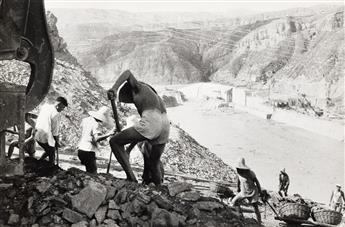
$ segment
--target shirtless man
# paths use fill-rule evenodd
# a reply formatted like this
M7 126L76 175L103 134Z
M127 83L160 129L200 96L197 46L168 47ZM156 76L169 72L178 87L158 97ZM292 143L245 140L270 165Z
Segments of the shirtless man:
M113 87L108 92L108 97L115 97L120 86L124 83L119 92L119 101L122 102L134 104L141 118L137 124L118 133L110 139L110 144L112 151L126 173L127 180L137 182L137 180L130 166L129 159L130 150L125 150L124 145L131 144L130 149L132 149L134 144L147 140L152 145L150 148L150 157L149 164L147 164L148 160L146 160L143 179L145 184L145 173L150 172L150 181L157 185L160 185L162 180L162 175L160 167L160 158L163 152L169 137L170 123L167 117L167 112L163 102L154 89L149 85L138 81L128 69L120 75L120 76ZM147 171L148 167L150 171Z

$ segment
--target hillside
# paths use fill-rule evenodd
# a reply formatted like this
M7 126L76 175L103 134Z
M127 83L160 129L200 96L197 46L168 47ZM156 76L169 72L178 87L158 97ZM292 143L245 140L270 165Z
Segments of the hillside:
M116 79L124 70L129 69L140 79L156 84L171 84L186 83L202 81L208 81L215 70L228 62L234 47L223 48L222 40L227 39L236 42L246 35L248 32L221 30L208 30L192 29L184 30L170 28L172 29L157 31L140 31L124 32L106 37L101 41L96 43L88 50L80 56L80 62L89 70L94 74L98 81L103 83L115 81ZM260 26L269 23L269 21L263 21L252 24L240 26L239 29L245 30L249 30ZM211 31L215 36L212 38L205 38Z
M226 28L254 23L259 20L267 20L277 18L288 15L295 16L301 16L313 14L317 14L331 12L336 7L333 5L327 5L322 5L316 6L309 8L298 8L281 11L272 12L268 12L257 14L257 9L249 9L239 10L235 9L222 12L136 12L135 13L112 9L84 8L75 9L71 8L53 8L49 9L59 18L58 24L59 30L61 34L69 45L69 49L74 54L84 53L83 48L89 47L106 36L121 32L136 31L155 31L164 29L168 27L172 27L178 29L196 29L212 27Z
M82 48L88 47L98 41L105 37L116 33L134 31L157 31L167 27L192 28L199 26L207 21L211 18L214 20L238 16L244 14L235 11L231 12L218 13L198 12L137 12L135 13L112 9L83 8L79 8L76 14L76 9L64 8L52 8L51 10L59 19L58 26L60 32L69 45L69 49L75 54L82 53ZM248 10L247 14L254 13Z
M193 28L178 28L170 27L159 30L133 31L118 32L103 39L86 48L78 54L81 63L86 69L91 71L101 83L113 83L123 70L130 69L139 79L156 84L167 84L188 83L200 81L211 81L269 90L271 98L278 99L285 99L297 97L304 93L315 107L330 108L335 112L342 113L344 104L342 83L344 76L341 67L344 57L344 36L343 7L330 6L325 8L298 9L240 18L233 20L218 19L207 23L196 22Z
M343 11L322 15L315 15L303 17L288 17L284 19L280 19L252 31L243 39L239 43L229 63L220 68L212 76L211 80L236 84L253 85L263 84L271 88L271 96L284 97L295 97L301 94L306 94L313 104L325 107L326 98L330 98L338 106L344 105L343 100L343 81L344 75L341 68L344 57L344 34Z
M130 69L139 79L154 83L184 83L203 80L204 75L202 71L201 57L198 53L198 47L196 42L182 42L174 37L169 35L168 31L156 32L137 32L122 33L119 35L114 35L107 37L99 43L95 44L96 47L85 53L81 59L81 63L86 67L86 69L91 71L100 82L112 82L126 69Z

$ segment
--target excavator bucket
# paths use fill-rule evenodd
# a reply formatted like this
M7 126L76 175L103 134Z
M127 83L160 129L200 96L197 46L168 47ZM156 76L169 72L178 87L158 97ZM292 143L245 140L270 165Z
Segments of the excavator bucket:
M0 0L0 60L10 60L14 59L29 63L31 70L29 82L27 86L21 86L4 82L0 82L0 175L15 174L21 174L23 165L24 155L22 147L24 139L24 117L25 113L35 108L44 98L48 92L51 84L54 62L53 50L49 38L43 0ZM14 166L12 164L5 156L5 129L16 124L19 129L19 157L20 163Z

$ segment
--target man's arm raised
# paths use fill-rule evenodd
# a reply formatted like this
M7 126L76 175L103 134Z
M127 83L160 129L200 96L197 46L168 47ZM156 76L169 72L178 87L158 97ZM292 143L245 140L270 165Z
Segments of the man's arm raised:
M108 90L108 95L111 91L116 98L116 95L119 88L123 83L127 81L132 88L135 92L138 90L138 82L131 72L129 71L131 70L127 70L121 74L112 88Z

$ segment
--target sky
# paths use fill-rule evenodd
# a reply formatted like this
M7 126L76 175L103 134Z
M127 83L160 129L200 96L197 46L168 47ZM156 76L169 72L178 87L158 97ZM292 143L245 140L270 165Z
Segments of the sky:
M247 10L255 13L275 11L298 7L309 7L322 4L345 4L342 0L317 1L313 0L306 0L302 1L294 0L287 1L279 0L274 1L270 0L263 1L261 0L242 1L228 0L216 0L212 1L208 0L150 0L126 0L128 1L120 0L45 0L46 8L91 8L110 9L114 9L132 12L224 12L238 10Z

